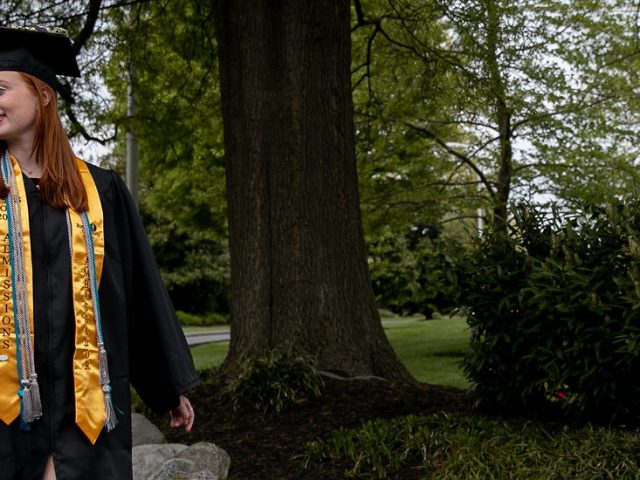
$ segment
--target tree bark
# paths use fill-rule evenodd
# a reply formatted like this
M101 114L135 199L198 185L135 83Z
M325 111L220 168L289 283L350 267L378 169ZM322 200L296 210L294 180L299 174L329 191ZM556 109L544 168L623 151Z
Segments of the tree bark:
M411 377L397 358L385 336L375 304L370 282L359 209L350 74L350 6L347 0L221 0L216 2L216 25L219 54L228 197L231 263L232 327L230 350L222 370L233 373L242 358L267 348L311 355L319 368L344 375L373 375L411 381Z

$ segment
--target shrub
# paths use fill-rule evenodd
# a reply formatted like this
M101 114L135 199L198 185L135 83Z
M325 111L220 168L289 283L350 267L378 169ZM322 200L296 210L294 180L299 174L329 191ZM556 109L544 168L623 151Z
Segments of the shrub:
M287 409L295 403L319 396L323 384L320 374L313 366L309 358L277 351L266 351L258 355L251 357L243 362L239 376L226 389L224 393L233 403L235 408L246 408L266 412L281 412Z
M140 206L142 216L152 248L160 269L165 286L176 309L194 314L205 314L209 312L219 312L228 313L230 309L230 264L228 243L224 236L209 228L180 228L175 221L165 218L164 213L152 209L143 201Z
M214 312L200 315L196 315L181 311L176 311L177 318L182 326L202 326L225 325L229 323L229 314L222 314Z
M558 409L570 417L607 421L637 418L640 405L640 320L640 206L615 204L605 208L587 207L580 216L563 217L554 209L549 215L525 206L519 209L512 232L506 237L489 231L461 269L462 295L468 307L468 322L472 331L471 352L465 362L465 371L474 384L481 404L494 407L524 407L539 410Z
M431 238L425 235L421 236L414 233L405 235L389 235L369 243L370 270L372 282L378 305L400 315L422 314L428 319L432 319L435 312L450 313L458 304L458 290L453 268L454 260L461 250L461 246L453 239Z

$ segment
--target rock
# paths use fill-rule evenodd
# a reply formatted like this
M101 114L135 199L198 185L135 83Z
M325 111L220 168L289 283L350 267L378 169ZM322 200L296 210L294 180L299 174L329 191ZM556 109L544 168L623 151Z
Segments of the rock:
M212 472L221 480L226 480L230 466L231 460L227 452L211 443L201 442L193 445L179 452L176 456L177 458L189 460L206 469Z
M135 480L227 480L231 460L227 453L212 443L200 442L189 447L178 444L140 445L133 448L133 476Z
M166 461L175 457L178 453L187 448L185 445L177 444L164 444L139 445L133 448L132 454L133 472L134 479L139 480L145 480L149 474Z
M192 460L178 458L174 458L166 461L148 474L143 480L221 480L219 476L214 474L210 470L203 468Z
M143 415L138 413L132 413L131 417L132 425L132 445L134 446L149 444L161 444L166 443L166 439L159 429Z

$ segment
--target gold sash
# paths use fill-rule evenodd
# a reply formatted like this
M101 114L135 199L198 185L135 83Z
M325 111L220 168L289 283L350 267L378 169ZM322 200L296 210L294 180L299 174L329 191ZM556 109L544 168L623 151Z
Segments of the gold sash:
M0 288L1 322L0 369L0 417L6 424L10 424L20 413L20 383L17 359L17 341L14 317L14 299L12 285L12 273L10 257L9 227L8 223L7 198L2 201L0 208L0 252L1 264L0 273L1 283ZM24 247L25 265L27 284L27 296L29 303L29 318L32 346L33 344L33 290L30 237L29 215L27 206L25 189L20 168L15 158L11 155L10 159L14 169L21 207L20 209Z
M76 423L94 445L105 423L106 417L103 388L100 382L99 365L99 349L97 343L97 332L91 292L88 257L84 235L81 215L68 208L71 228L73 301L76 321L75 340L75 350L73 362L76 411ZM85 163L77 158L77 164L87 193L89 208L87 212L91 222L97 281L101 278L104 249L103 213L99 196L93 179Z
M94 300L91 293L91 278L88 267L90 260L87 250L81 214L68 208L70 233L73 301L76 325L73 365L76 411L76 422L93 445L105 424L106 417L105 398L99 372L99 353L96 320L94 312ZM13 308L14 294L12 290L8 234L9 225L7 220L6 203L1 203L0 211L0 328L0 419L8 425L20 414L20 399L18 393L20 387ZM96 282L100 280L104 255L104 236L103 213L97 189L86 164L81 159L76 160L88 198L89 209L86 213L90 220L92 245L95 260ZM20 203L20 215L22 219L22 233L24 241L24 253L31 332L33 332L33 304L32 271L28 208L22 173L16 160L11 156Z

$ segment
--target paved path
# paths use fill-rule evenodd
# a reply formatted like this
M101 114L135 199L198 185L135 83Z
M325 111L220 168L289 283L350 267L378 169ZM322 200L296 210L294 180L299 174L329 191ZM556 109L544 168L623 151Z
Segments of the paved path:
M193 346L202 344L213 343L220 343L225 342L230 340L230 331L214 331L216 332L194 333L189 333L185 334L189 346Z

